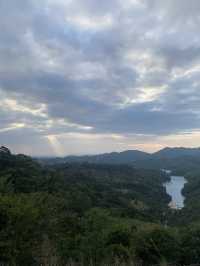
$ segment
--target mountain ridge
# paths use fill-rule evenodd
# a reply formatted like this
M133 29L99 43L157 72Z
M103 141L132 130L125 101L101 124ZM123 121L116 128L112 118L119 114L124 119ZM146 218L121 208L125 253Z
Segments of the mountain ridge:
M46 158L40 158L39 160L42 162L46 162L55 164L56 163L78 162L83 163L81 162L95 163L118 164L132 164L139 161L139 162L153 160L155 161L159 159L173 159L183 157L191 157L200 158L200 148L194 148L176 147L170 148L172 147L166 147L154 153L148 153L143 151L137 150L127 150L120 152L114 152L92 155L78 155L80 156L72 155L62 157Z

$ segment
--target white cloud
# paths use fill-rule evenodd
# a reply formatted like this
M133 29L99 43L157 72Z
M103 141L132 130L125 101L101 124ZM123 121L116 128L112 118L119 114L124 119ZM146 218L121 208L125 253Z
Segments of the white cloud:
M2 128L0 129L0 133L3 133L9 131L18 129L26 127L25 126L25 124L23 123L14 123L10 124L8 127Z
M16 99L6 98L2 100L0 104L0 108L5 109L12 112L27 113L28 113L34 116L43 117L47 117L46 110L46 106L45 104L41 104L38 108L38 106L34 108L27 105L23 105L23 104L18 102Z
M162 146L165 142L170 145L174 143L171 137L184 142L181 134L186 131L192 132L199 129L200 95L199 89L200 53L199 15L200 5L198 0L158 0L129 0L125 1L117 0L75 0L15 1L2 1L0 12L0 28L1 32L0 55L0 86L1 90L0 113L0 128L1 138L7 143L11 143L15 149L20 149L16 141L24 141L23 150L30 151L26 146L34 142L35 147L45 139L44 150L51 151L52 143L59 148L56 153L63 154L69 148L70 153L82 153L89 147L88 152L93 153L95 148L99 151L119 150L134 146L149 149ZM187 143L192 145L192 140L188 137ZM195 134L194 142L198 143L198 138ZM126 136L133 133L133 137ZM137 134L142 134L139 139Z
M112 16L108 15L106 15L101 17L83 16L72 16L71 18L69 15L66 19L66 22L72 25L77 27L80 31L80 29L87 30L96 30L94 31L102 30L112 27L113 23L113 19Z

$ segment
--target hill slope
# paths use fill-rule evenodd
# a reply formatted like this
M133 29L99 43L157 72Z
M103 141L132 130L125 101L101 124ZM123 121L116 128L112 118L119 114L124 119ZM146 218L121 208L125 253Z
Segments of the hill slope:
M140 168L148 168L153 169L168 168L176 169L183 166L188 167L194 167L199 164L200 158L200 148L165 148L157 152L151 154L144 152L136 150L129 150L121 152L115 152L96 155L76 156L69 156L57 158L40 158L39 161L44 164L58 164L70 162L74 162L81 163L85 162L99 164L126 164L133 165ZM177 160L175 163L175 159Z
M167 178L161 171L137 169L131 165L88 163L67 163L54 165L42 166L29 157L22 155L12 155L8 149L0 147L0 261L5 265L33 266L38 265L77 265L86 266L90 264L95 265L116 265L116 261L121 265L163 265L163 261L171 265L189 265L199 263L200 252L199 248L200 222L199 172L190 173L188 177L188 186L184 188L184 193L187 197L186 208L177 213L168 209L167 205L170 200L163 186ZM162 159L147 155L147 159L140 161L143 166L145 161L164 162L173 162L175 167L178 161L185 157ZM180 223L181 227L170 227L170 223L176 226ZM194 223L187 227L188 221ZM133 154L128 152L125 157Z
M200 148L186 148L182 147L178 148L169 148L167 147L159 151L154 153L153 156L153 157L166 158L174 158L186 156L190 156L195 157L199 156L200 158Z
M46 158L40 159L40 161L49 164L61 163L72 162L84 162L93 163L112 164L131 164L136 161L138 160L142 160L146 159L150 157L150 154L149 154L145 152L134 150L127 150L129 151L119 152L120 153L116 152L102 154L96 155L75 156L69 156L61 158Z

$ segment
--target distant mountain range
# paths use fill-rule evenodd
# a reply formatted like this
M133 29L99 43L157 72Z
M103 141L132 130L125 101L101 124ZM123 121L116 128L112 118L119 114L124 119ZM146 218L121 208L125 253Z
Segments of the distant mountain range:
M151 155L155 156L153 157L171 158L175 158L185 156L192 156L197 157L195 156L200 156L200 148L182 148L184 147L176 148L169 148L167 147Z
M84 162L93 163L112 164L132 164L134 161L139 160L148 159L151 155L148 153L136 150L127 150L129 151L119 152L114 152L96 155L73 156L60 157L54 158L44 158L40 159L41 161L49 163L57 163L76 162Z
M45 158L39 159L42 163L46 164L69 163L82 163L87 162L85 163L106 164L130 164L142 168L149 168L156 169L160 168L179 169L183 169L188 166L193 168L198 165L199 168L200 160L200 148L168 148L168 147L152 154L136 150L129 150L121 152L115 152L96 155L74 156L70 156L54 158Z

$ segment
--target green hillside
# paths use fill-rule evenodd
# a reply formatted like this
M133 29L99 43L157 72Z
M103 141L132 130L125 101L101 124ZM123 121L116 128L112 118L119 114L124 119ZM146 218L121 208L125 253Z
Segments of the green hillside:
M6 265L65 265L73 261L74 265L133 265L137 263L144 265L155 265L167 263L185 265L199 262L200 254L199 243L200 228L199 217L200 204L199 189L199 173L187 172L188 184L185 188L184 193L187 197L186 206L182 211L173 211L168 208L169 198L162 184L169 178L159 171L139 168L123 164L67 163L45 166L40 164L35 160L23 155L12 155L8 149L1 147L0 152L0 261Z

